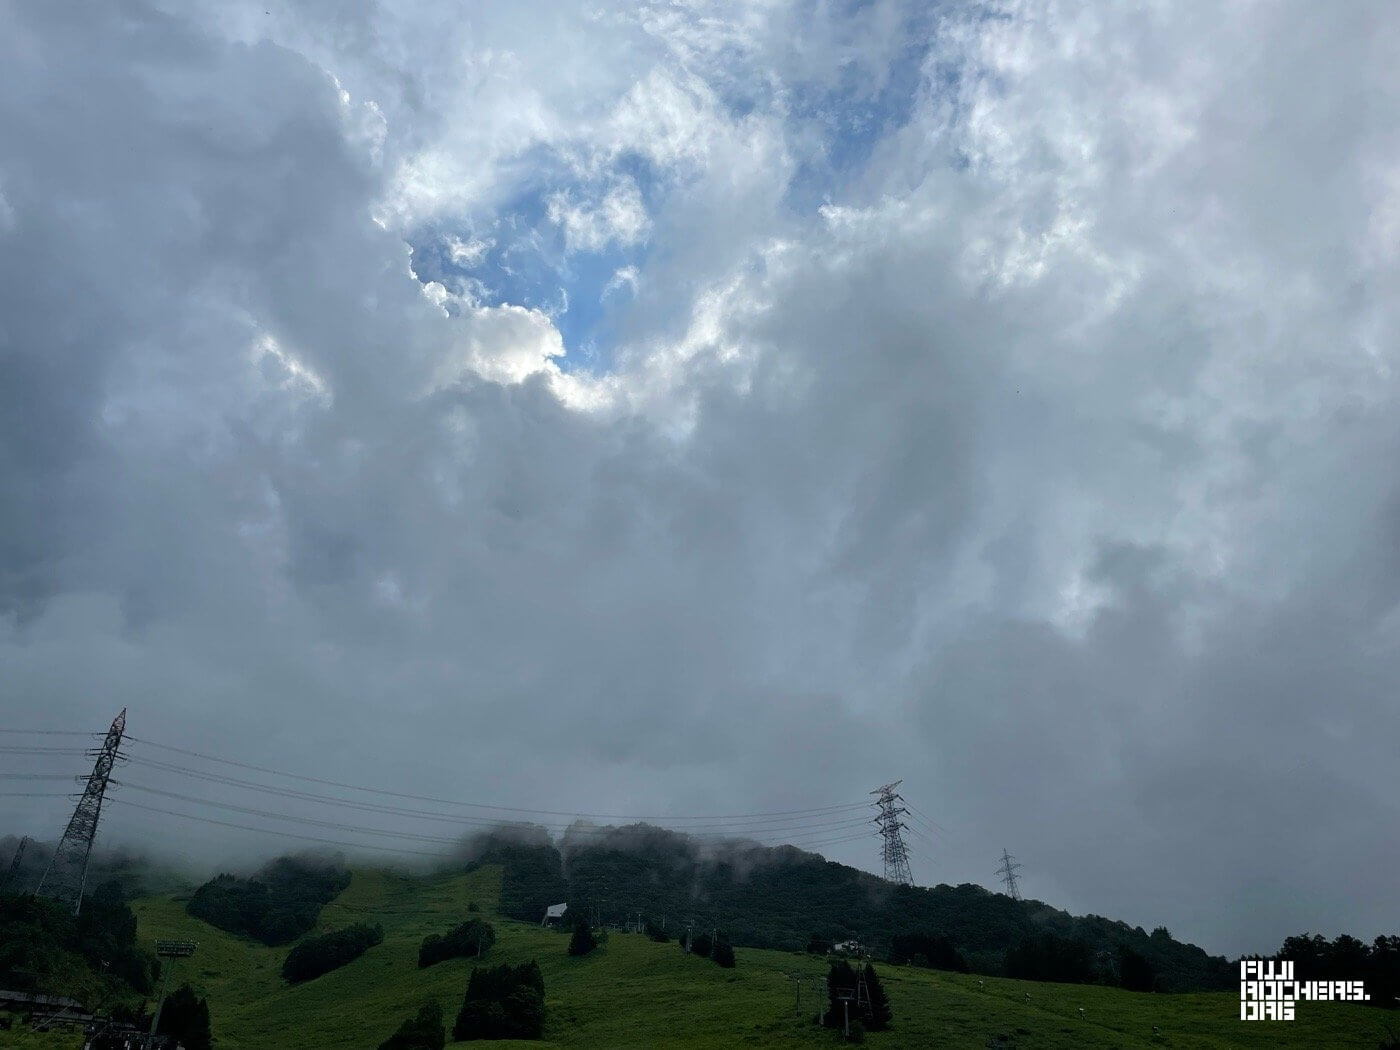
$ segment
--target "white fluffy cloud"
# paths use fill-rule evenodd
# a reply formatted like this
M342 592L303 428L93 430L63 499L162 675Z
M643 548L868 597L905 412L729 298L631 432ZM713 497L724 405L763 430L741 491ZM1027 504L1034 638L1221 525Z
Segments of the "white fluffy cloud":
M1383 692L1397 672L1396 307L1399 136L1394 13L1385 6L1002 4L660 4L561 12L556 5L269 5L119 5L80 17L38 4L0 13L0 654L12 686L4 723L95 726L124 702L140 735L323 775L556 810L728 812L853 801L889 778L948 831L916 856L921 881L986 881L1003 844L1022 857L1034 896L1193 937L1214 950L1267 950L1294 931L1381 933L1394 854L1397 712ZM563 319L509 293L526 278L506 236L534 244L548 225L564 236L563 274L600 253L607 365L581 372ZM415 277L426 229L463 275L459 285ZM61 805L0 807L10 824L37 832L61 819ZM875 847L850 843L834 855L868 866ZM131 812L113 815L113 835L143 835Z

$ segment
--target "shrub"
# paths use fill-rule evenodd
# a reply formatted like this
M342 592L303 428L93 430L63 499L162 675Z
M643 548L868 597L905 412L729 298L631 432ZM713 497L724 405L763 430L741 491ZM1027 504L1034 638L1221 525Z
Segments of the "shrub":
M453 1028L453 1038L457 1040L498 1039L539 1039L542 1035L545 1015L543 979L537 964L533 961L517 968L509 965L473 969L462 1007Z
M705 957L709 957L713 948L713 943L710 935L706 934L700 934L691 938L690 945L690 951L695 954Z
M399 1028L391 1037L380 1044L379 1050L443 1050L446 1040L441 1006L434 1001L424 1005L415 1018L404 1021Z
M293 948L284 961L281 974L292 984L313 979L350 963L383 940L382 927L357 924L351 926L303 941Z
M725 937L720 936L713 943L710 954L711 959L720 966L724 968L735 968L735 954L732 946Z
M651 920L646 920L644 929L646 934L650 940L659 943L667 943L670 939L669 935Z
M573 933L567 950L569 956L583 956L592 952L598 946L598 941L586 920L580 919L574 926Z
M495 937L493 926L481 920L469 920L443 935L432 934L425 938L420 946L418 966L423 968L448 959L463 957L478 957L494 944Z

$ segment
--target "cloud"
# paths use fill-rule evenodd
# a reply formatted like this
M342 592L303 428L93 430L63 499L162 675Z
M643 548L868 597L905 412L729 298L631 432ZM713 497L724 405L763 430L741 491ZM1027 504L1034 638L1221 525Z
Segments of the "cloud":
M295 6L130 3L82 16L33 5L0 18L0 463L0 650L10 687L5 724L97 727L127 703L135 736L332 779L543 809L660 815L786 810L856 800L889 779L947 831L915 846L920 881L989 881L1003 845L1023 860L1027 894L1190 937L1217 951L1270 950L1290 932L1382 932L1395 808L1397 714L1383 692L1396 668L1395 306L1396 94L1383 6L1111 9L1089 4L657 5L561 13L552 6ZM576 371L557 314L512 297L506 236L554 229L570 253L597 253L601 298L602 367ZM286 842L193 823L181 843L209 857ZM67 805L5 799L0 815L18 830L48 833ZM140 811L116 807L110 835L154 842ZM418 251L431 240L471 281L431 272ZM871 867L875 845L845 843L833 855ZM582 271L550 256L572 304ZM176 775L145 767L144 786L180 788Z
M610 187L596 203L590 204L574 201L568 193L562 191L550 196L548 203L549 221L562 226L568 250L572 252L597 252L613 244L629 246L642 241L650 225L645 207L635 183L629 181Z

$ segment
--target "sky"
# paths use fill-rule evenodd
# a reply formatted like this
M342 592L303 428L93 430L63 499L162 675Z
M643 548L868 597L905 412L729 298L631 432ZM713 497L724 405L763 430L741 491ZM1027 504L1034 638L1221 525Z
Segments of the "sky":
M874 829L835 821L882 783L903 778L916 882L992 885L1003 847L1020 860L1026 896L1172 933L1216 952L1271 951L1294 932L1392 934L1400 845L1400 380L1400 10L1387 3L679 0L616 3L125 0L95 6L17 1L0 13L0 729L100 730L125 706L133 739L102 837L222 861L297 845L229 824L309 830L276 817L317 807L138 762L269 781L157 745L411 795L547 811L675 818L820 810L805 833L833 859L880 871ZM54 838L72 803L21 777L0 786L0 829ZM76 774L88 760L65 752L6 753L11 771ZM321 820L368 827L383 815L340 811Z

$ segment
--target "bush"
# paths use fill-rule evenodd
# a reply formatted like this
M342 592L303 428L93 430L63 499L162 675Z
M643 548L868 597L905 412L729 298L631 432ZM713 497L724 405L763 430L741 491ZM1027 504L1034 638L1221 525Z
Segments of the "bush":
M713 943L710 935L706 934L699 934L691 938L690 945L690 951L695 954L705 957L709 957L713 948Z
M198 888L187 905L187 913L227 932L248 936L271 946L289 943L314 928L322 906L332 900L349 884L350 874L337 866L322 861L284 857L272 862L249 880L224 873Z
M724 968L735 968L735 955L733 947L725 937L721 936L714 941L710 954L711 959L720 966Z
M457 1040L498 1039L539 1039L542 1035L545 1016L543 979L537 964L533 962L517 967L507 965L473 970L463 1004L453 1028L453 1038Z
M920 933L896 935L892 940L889 956L890 963L897 965L909 964L964 973L969 972L968 963L948 938L937 934Z
M1118 947L1117 955L1119 982L1124 989L1143 992L1152 991L1155 986L1155 973L1149 961L1142 955L1126 945Z
M490 924L481 920L469 920L443 935L430 935L421 942L418 963L420 969L448 959L463 957L479 957L495 943L494 929Z
M356 924L351 926L303 941L293 948L284 961L281 974L292 984L313 979L350 963L383 941L382 927Z
M405 1021L391 1037L380 1044L379 1050L443 1050L446 1040L441 1007L435 1002L429 1002L422 1007L416 1017Z
M190 985L184 984L165 999L160 1015L158 1034L170 1036L187 1050L211 1050L212 1042L209 1008L205 999L197 997Z
M1007 951L1005 958L1006 976L1021 979L1073 983L1087 983L1093 980L1094 972L1091 949L1083 940L1059 937L1048 933L1035 938L1026 939L1016 947Z
M646 920L644 929L646 934L650 940L659 943L667 943L670 939L669 935L651 920Z
M868 1028L873 1031L887 1030L892 1024L892 1010L887 996L872 964L867 963L863 974L868 995Z
M574 926L573 933L567 950L569 956L583 956L592 952L598 946L598 941L586 920L580 919Z

